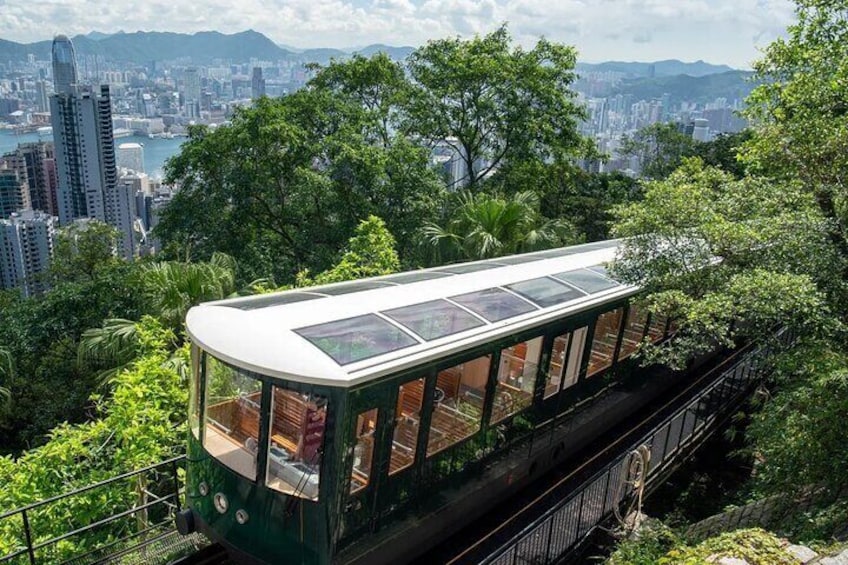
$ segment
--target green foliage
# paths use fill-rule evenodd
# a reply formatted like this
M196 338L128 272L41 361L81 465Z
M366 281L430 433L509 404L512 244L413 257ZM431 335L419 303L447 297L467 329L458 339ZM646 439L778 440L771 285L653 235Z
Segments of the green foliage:
M175 331L180 331L183 326L186 314L191 307L201 302L225 298L235 291L235 275L236 265L231 256L215 252L209 262L191 263L184 263L173 261L147 264L142 267L140 276L142 293L151 312L168 327Z
M120 261L115 252L120 234L116 228L95 220L88 220L83 222L76 222L59 229L50 268L50 275L55 282L67 282L94 278L98 272L111 267Z
M833 277L833 268L842 262L827 238L827 224L812 199L799 185L748 177L739 180L722 171L704 166L699 160L688 160L666 180L647 183L644 200L619 208L615 235L629 237L615 270L627 280L642 283L648 291L647 302L652 311L670 315L681 324L676 348L646 349L650 358L679 366L692 355L710 350L716 343L730 345L738 339L763 338L779 323L809 337L833 330L832 308L838 307L845 283Z
M369 216L356 228L355 235L350 240L339 262L330 269L319 274L311 281L305 273L299 277L299 285L303 286L334 283L395 273L399 269L400 263L395 248L395 240L391 233L387 230L384 222L376 216Z
M12 357L8 349L0 348L0 377L6 377L12 374L14 370L14 367ZM2 386L0 386L0 405L7 403L10 399L11 395L9 389ZM3 382L1 379L0 383Z
M3 385L10 390L14 403L0 408L0 452L15 451L43 443L45 433L60 421L79 422L86 418L90 404L87 399L98 384L97 373L104 368L95 363L78 363L78 341L85 330L100 325L104 319L115 318L138 319L142 310L142 297L138 290L138 265L117 261L99 267L87 274L81 274L65 282L57 282L50 291L37 298L4 295L6 299L0 308L0 342L9 352L15 363L15 373L5 375Z
M566 220L548 220L539 213L539 197L535 192L519 192L511 197L504 197L482 193L463 192L458 195L456 207L444 226L428 223L423 230L425 243L431 246L435 256L435 263L453 260L467 260L494 257L573 243L578 240L575 228Z
M834 348L832 344L811 340L780 358L774 378L779 384L777 392L753 418L748 433L760 461L754 481L758 490L765 495L793 492L815 485L828 488L835 492L848 484L848 430L843 422L848 411L848 357L843 348Z
M637 158L642 176L653 179L663 179L669 176L682 162L683 158L692 156L697 142L680 130L676 123L657 123L644 127L632 136L625 137L622 141L621 154Z
M641 525L637 535L625 539L618 543L615 550L606 561L606 565L656 565L663 556L670 550L681 543L680 538L669 528L657 520L650 520Z
M673 549L656 562L660 565L706 565L716 562L723 557L730 557L744 560L751 565L792 565L798 563L795 559L783 550L780 540L776 536L758 528L740 530L723 534L706 540L694 546L684 546Z
M764 57L753 65L760 84L747 100L747 116L755 125L756 135L747 146L744 156L752 170L780 178L799 179L815 197L822 214L831 221L831 236L843 255L848 256L848 245L846 241L847 195L845 190L848 171L848 45L848 5L845 1L796 0L797 23L789 26L786 37L774 41L765 51Z
M393 63L380 55L370 60L359 58L323 69L309 87L281 99L261 99L254 107L238 110L230 125L212 130L195 127L180 154L168 164L168 179L182 188L164 212L157 230L171 257L209 259L216 250L238 258L241 282L264 277L289 283L300 269L325 270L361 220L374 213L387 217L389 229L399 238L400 248L411 253L415 248L413 237L421 222L434 216L445 189L429 165L427 150L409 141L392 126L397 96L389 92L398 85L382 84L379 80L398 81Z
M138 325L140 358L114 378L111 399L93 396L96 418L81 424L62 424L54 428L46 444L21 455L16 461L9 457L0 458L0 513L155 463L181 452L185 434L185 410L187 395L184 380L166 364L175 335L152 318L146 316ZM129 484L119 483L110 488L98 490L94 495L68 498L32 512L30 518L37 542L100 520L118 508L130 505L138 494ZM128 531L135 523L134 518L118 522L111 528L73 538L60 545L47 559L57 560ZM7 520L0 523L0 553L5 553L21 544L21 532L14 522ZM188 355L184 348L180 354Z
M532 159L562 162L573 156L587 152L588 143L577 134L576 124L585 115L576 103L570 86L575 77L576 50L542 39L528 52L514 45L504 24L492 33L467 40L452 38L430 41L408 56L408 69L412 84L409 107L405 128L415 136L433 143L444 142L453 147L465 162L467 174L466 187L475 192L480 181L500 168Z

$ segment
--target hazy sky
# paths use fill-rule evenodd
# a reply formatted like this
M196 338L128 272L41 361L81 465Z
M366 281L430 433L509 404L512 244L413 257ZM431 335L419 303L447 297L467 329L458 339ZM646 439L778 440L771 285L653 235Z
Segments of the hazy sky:
M431 38L484 33L507 21L516 40L530 46L540 35L578 47L581 61L619 60L698 59L745 68L758 56L757 47L765 46L793 21L793 4L786 0L237 0L0 0L0 38L23 42L49 39L54 33L76 34L97 30L103 32L147 30L189 32L212 30L230 33L252 28L267 35L276 42L301 47L349 47L381 42L396 45L417 45Z

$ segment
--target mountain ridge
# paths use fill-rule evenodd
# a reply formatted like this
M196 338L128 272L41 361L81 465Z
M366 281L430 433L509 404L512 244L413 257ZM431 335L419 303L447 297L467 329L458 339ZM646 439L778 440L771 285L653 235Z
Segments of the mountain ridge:
M225 34L215 31L204 31L191 34L157 31L113 32L92 31L85 35L77 35L71 38L78 56L97 55L107 60L137 64L191 57L196 64L207 64L216 59L245 62L253 58L273 61L284 60L291 61L327 63L333 58L343 58L355 53L368 57L378 52L384 52L394 59L402 60L416 48L409 46L393 46L376 43L359 48L340 49L334 48L319 48L305 49L277 44L262 33L250 29L233 34ZM670 76L681 74L699 77L735 70L726 65L714 65L703 61L687 62L672 59L652 62L607 61L598 63L577 62L577 71L608 71L621 72L629 77ZM49 59L52 40L24 43L0 39L0 61L25 61L28 54L33 54L42 60Z

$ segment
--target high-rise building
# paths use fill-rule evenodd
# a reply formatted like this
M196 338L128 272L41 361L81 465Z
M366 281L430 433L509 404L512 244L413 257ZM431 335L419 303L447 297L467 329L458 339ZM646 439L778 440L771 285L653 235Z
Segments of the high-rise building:
M252 82L251 87L252 97L254 100L266 95L266 85L263 76L263 71L261 67L254 67L252 71Z
M133 208L125 204L126 199L118 187L117 170L109 85L101 85L99 93L74 85L68 91L58 90L51 98L51 112L58 179L58 214L60 226L82 218L94 218L120 229L125 241L132 238L132 222L126 222L126 213ZM65 58L68 52L73 53L73 46L67 38L60 36L54 41L54 74L76 76L76 70L71 57L71 70L66 69L56 55ZM133 245L122 245L123 256L132 258Z
M25 170L28 183L30 205L32 209L46 212L54 216L58 214L56 195L56 187L57 183L54 156L53 144L48 142L32 142L18 145L17 149L10 155L15 155L20 161Z
M36 81L36 98L37 108L39 112L49 112L50 110L49 98L47 86L47 81L43 80Z
M71 41L66 35L58 35L54 37L52 48L52 64L53 70L54 90L56 94L73 94L76 90L78 81L75 52Z
M55 218L48 214L36 211L26 211L14 214L8 219L0 219L0 286L7 289L20 287L25 297L43 292L47 287L46 281L39 276L46 271L52 256L55 236Z
M117 156L117 167L124 169L128 169L140 173L144 173L144 160L143 145L136 143L122 143L118 145Z
M118 229L120 233L117 252L119 256L130 259L138 255L137 245L138 241L136 223L138 215L136 203L136 195L135 184L132 180L126 181L122 178L117 183L115 189L107 193L107 205L110 212L108 223Z
M16 153L12 152L0 158L0 218L4 219L14 213L31 207L28 181L25 163Z
M190 104L199 104L201 96L201 89L199 73L197 68L193 67L185 68L183 80L184 80L184 88L183 92L184 96L184 103L187 107Z

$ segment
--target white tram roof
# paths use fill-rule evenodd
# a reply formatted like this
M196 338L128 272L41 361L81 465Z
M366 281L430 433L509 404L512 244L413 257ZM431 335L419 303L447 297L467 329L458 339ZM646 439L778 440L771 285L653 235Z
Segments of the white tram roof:
M190 309L185 325L194 343L221 360L266 375L289 381L322 385L347 387L363 383L588 309L599 304L636 293L637 287L619 284L608 277L605 265L613 260L620 241L612 240L531 253L451 265L354 281L205 303Z

